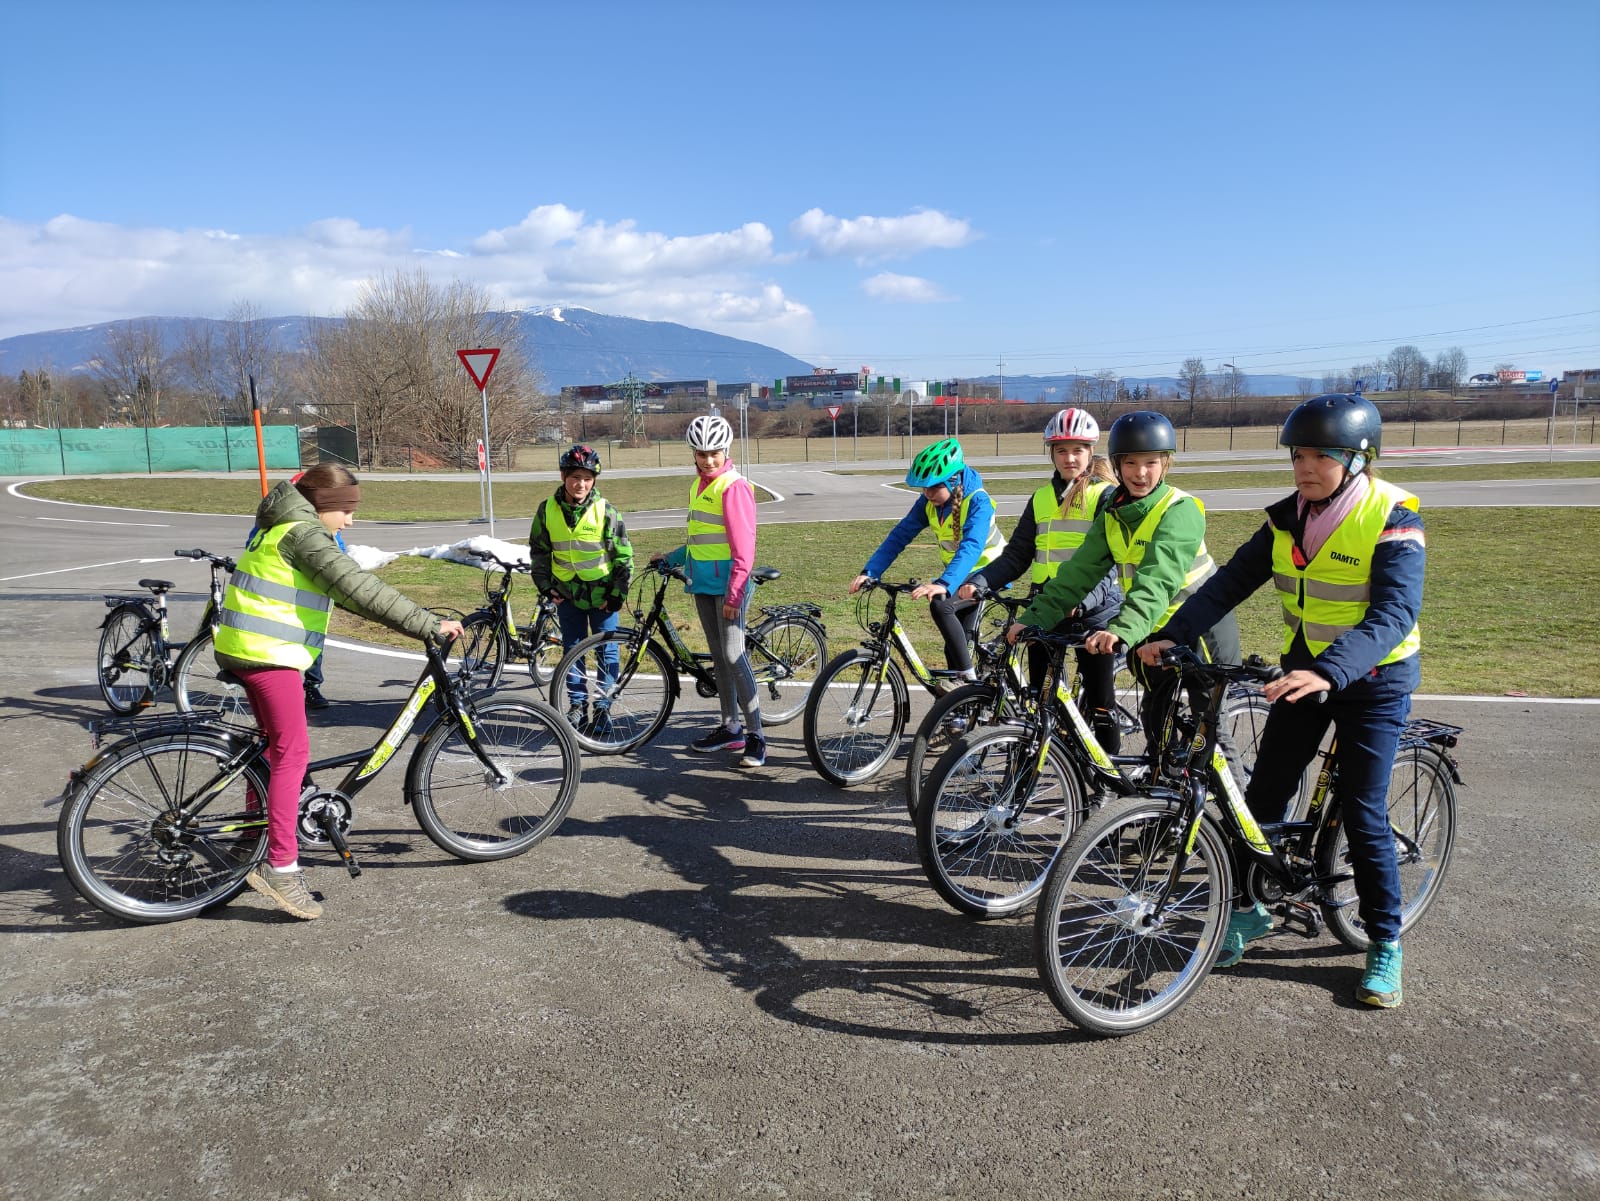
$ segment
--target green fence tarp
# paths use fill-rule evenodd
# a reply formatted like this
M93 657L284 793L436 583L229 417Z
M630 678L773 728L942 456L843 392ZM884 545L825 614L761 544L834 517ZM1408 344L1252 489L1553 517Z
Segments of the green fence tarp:
M48 430L0 428L0 474L33 476L180 471L250 471L258 468L254 426L218 427L138 428ZM262 429L267 468L296 470L300 465L298 428L294 426L274 425Z

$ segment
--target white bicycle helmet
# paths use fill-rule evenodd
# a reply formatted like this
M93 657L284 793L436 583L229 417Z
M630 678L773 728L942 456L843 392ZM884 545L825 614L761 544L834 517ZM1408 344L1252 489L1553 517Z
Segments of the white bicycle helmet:
M733 430L728 421L721 416L701 415L691 421L686 432L686 440L692 450L701 452L726 451L733 445Z
M1100 434L1099 425L1088 411L1075 408L1066 408L1052 416L1045 427L1044 441L1047 445L1066 441L1096 443Z

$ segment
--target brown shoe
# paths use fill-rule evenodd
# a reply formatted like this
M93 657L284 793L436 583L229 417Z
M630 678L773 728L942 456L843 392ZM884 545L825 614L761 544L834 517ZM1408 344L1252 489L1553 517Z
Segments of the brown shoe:
M297 868L281 872L265 864L261 864L248 873L245 881L252 889L266 897L275 905L301 920L313 920L322 914L322 906L313 896L305 882L304 872Z

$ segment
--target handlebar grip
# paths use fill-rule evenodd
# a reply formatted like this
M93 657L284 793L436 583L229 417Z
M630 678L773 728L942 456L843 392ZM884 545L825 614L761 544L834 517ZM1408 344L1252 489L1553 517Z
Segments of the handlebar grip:
M197 548L185 550L183 549L175 549L173 553L175 557L182 557L199 560L208 557L207 552Z

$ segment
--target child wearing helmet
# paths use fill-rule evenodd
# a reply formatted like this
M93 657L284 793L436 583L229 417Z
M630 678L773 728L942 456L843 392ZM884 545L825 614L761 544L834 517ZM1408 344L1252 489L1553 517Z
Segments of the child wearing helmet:
M1100 427L1088 411L1069 407L1053 415L1044 431L1045 450L1055 469L1049 482L1035 491L1019 518L1002 554L970 577L956 593L962 599L977 599L979 589L999 590L1029 571L1036 590L1073 558L1103 504L1109 502L1115 481L1106 459L1093 455ZM1077 653L1083 707L1103 747L1113 755L1121 750L1120 729L1113 718L1115 662L1111 656L1090 654L1080 649ZM1102 630L1117 615L1122 597L1115 570L1108 571L1070 615L1071 621ZM1035 683L1042 674L1046 655L1036 646L1030 648L1029 672Z
M602 465L598 454L588 445L574 444L558 457L561 485L535 511L529 533L530 572L535 588L558 601L557 614L564 649L568 649L592 633L615 631L631 582L633 553L620 512L595 490ZM577 729L592 720L591 730L603 737L610 721L606 703L596 698L592 714L586 713L586 682L576 666L567 674L568 722ZM602 684L609 684L617 678L619 657L616 645L608 644L598 650L597 677Z
M754 565L757 521L753 487L731 463L732 427L722 416L712 414L693 418L685 434L698 470L689 493L688 542L665 555L651 556L688 571L687 591L692 595L712 659L721 714L719 726L689 745L696 753L741 752L740 767L763 767L766 751L758 693L745 644L746 613L750 599L750 573Z
M1328 394L1293 409L1282 429L1279 444L1290 448L1296 492L1266 508L1266 522L1171 618L1139 655L1150 663L1174 643L1186 643L1270 580L1277 587L1285 621L1280 660L1286 674L1263 689L1272 703L1244 799L1259 822L1280 822L1331 722L1337 734L1338 799L1346 829L1361 917L1372 942L1355 996L1362 1003L1390 1009L1401 1004L1401 888L1387 805L1388 784L1411 696L1420 683L1419 624L1426 555L1418 498L1373 476L1371 466L1381 448L1381 420L1375 406L1358 395ZM1237 901L1217 966L1237 964L1248 943L1270 931L1273 922L1264 907L1243 896ZM1299 703L1321 695L1324 704Z
M958 598L955 593L973 571L994 561L1007 545L999 530L995 509L978 472L966 466L960 442L950 437L930 445L916 455L904 480L923 494L893 529L848 588L853 595L870 579L879 579L901 553L925 528L934 530L944 568L934 581L917 586L910 594L913 599L930 599L930 613L943 638L948 668L975 679L970 646L980 605L974 600Z
M1158 629L1216 568L1204 542L1205 518L1202 503L1164 480L1176 448L1176 433L1166 416L1149 410L1124 414L1111 426L1107 448L1119 484L1097 515L1078 550L1045 585L1008 636L1013 642L1021 624L1050 630L1063 622L1084 600L1108 570L1115 569L1123 594L1121 608L1105 628L1088 636L1084 649L1092 654L1111 655L1121 644L1136 645ZM1160 726L1179 681L1174 672L1145 669L1146 692L1141 716L1150 747L1160 745ZM1240 657L1238 627L1230 610L1200 636L1201 646L1213 661L1238 662Z

